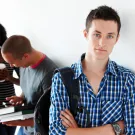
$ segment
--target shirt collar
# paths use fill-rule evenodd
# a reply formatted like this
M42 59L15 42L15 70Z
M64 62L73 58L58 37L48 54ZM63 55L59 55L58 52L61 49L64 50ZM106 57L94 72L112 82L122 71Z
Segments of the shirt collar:
M77 63L73 65L73 67L75 71L74 75L75 73L74 78L75 79L80 78L78 77L82 74L83 74L82 61L85 57L85 54L83 54L82 53L81 58Z
M82 74L84 74L83 71L82 65L82 61L85 57L85 53L81 55L81 59L76 63L74 69L75 67L75 74L74 79L80 78L78 77ZM117 76L117 73L114 62L109 59L107 66L106 72L104 73L111 73L116 76Z
M117 76L117 72L116 67L114 62L109 59L107 67L106 73L111 73L116 76Z

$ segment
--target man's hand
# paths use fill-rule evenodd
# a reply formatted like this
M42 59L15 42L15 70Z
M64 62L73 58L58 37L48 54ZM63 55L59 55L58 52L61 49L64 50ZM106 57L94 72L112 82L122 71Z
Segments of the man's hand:
M32 118L30 119L22 120L18 120L12 121L4 122L1 124L4 124L8 126L34 126L34 122Z
M78 126L73 116L69 110L65 109L64 111L61 111L60 117L62 120L62 124L67 128L71 127L72 128L77 128Z
M22 105L23 103L24 98L23 97L11 96L12 97L7 97L6 100L10 102L8 103L11 103L13 105Z

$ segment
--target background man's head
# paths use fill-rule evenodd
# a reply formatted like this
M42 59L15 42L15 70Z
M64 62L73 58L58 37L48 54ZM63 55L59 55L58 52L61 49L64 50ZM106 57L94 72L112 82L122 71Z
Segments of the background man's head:
M2 24L0 24L0 51L3 44L7 38L7 35L6 30ZM4 61L0 52L0 63Z
M0 24L0 47L1 47L7 38L7 35L6 30L2 24Z
M28 61L29 55L32 51L31 43L30 43L29 39L24 36L18 35L14 35L10 37L4 42L3 46L2 44L1 52L3 57L5 61L7 61L11 66L22 67L28 66L27 63L28 65Z

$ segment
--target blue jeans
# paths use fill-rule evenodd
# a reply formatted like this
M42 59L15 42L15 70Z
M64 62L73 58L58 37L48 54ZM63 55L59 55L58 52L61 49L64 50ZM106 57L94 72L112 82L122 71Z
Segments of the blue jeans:
M24 132L24 127L20 127L19 131L18 131L17 135L26 135Z
M7 126L0 123L0 135L14 135L16 128L17 127Z

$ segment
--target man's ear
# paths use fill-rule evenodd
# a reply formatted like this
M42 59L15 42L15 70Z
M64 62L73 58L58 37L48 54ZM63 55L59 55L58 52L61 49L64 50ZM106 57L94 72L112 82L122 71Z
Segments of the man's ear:
M84 30L83 31L84 36L87 40L88 33L86 29Z

